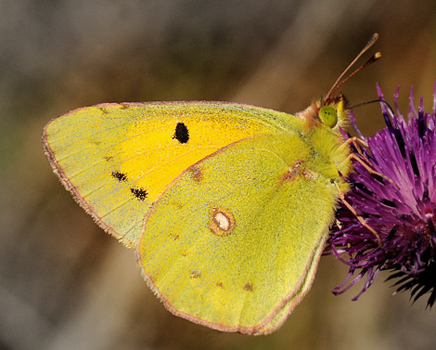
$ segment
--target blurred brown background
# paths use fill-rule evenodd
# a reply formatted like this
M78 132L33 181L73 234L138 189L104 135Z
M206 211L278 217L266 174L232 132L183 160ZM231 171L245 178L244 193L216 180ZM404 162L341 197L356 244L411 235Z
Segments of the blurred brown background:
M291 113L305 108L313 98L325 94L337 77L375 31L382 35L374 50L382 51L384 58L355 77L341 89L353 104L376 98L375 82L380 83L387 99L391 102L395 87L402 85L401 106L406 114L410 86L414 84L416 97L424 96L427 110L432 106L433 83L436 79L436 1L270 0L163 0L87 1L59 0L45 1L17 0L0 2L0 199L0 349L353 349L434 349L436 342L436 313L425 309L425 301L421 300L411 307L408 294L390 295L394 290L381 277L356 303L351 301L360 286L336 298L329 291L346 277L347 269L331 257L323 257L312 290L279 331L269 336L254 337L219 333L172 316L153 295L140 276L133 253L100 230L73 200L52 173L42 150L40 139L43 126L52 118L78 107L104 102L167 100L226 100L274 108ZM378 105L372 105L355 110L359 125L366 136L374 134L383 124Z

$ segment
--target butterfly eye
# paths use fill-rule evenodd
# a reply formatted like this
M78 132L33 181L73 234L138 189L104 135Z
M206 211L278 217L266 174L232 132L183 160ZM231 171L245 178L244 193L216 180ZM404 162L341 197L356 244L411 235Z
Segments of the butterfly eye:
M336 109L329 105L328 106L324 106L320 108L319 114L319 118L320 118L323 124L331 128L333 128L337 125L338 121L338 117Z

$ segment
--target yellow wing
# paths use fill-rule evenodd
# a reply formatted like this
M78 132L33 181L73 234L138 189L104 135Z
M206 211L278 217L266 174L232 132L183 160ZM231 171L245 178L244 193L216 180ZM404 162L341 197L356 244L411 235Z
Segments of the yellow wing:
M338 185L343 181L330 157L338 152L339 141L329 147L330 154L321 154L316 146L316 137L303 137L301 128L295 128L292 133L280 135L259 135L231 144L190 167L172 183L154 205L146 220L145 230L138 248L139 260L145 278L170 311L177 315L218 330L255 334L269 333L279 327L293 308L308 291L333 217L339 193Z
M64 185L73 195L75 199L94 219L101 227L129 247L136 246L142 234L144 217L161 194L174 179L190 166L227 145L245 138L263 134L281 134L294 128L294 124L301 124L301 120L290 115L256 107L234 104L218 103L188 102L186 103L147 103L105 104L79 109L54 119L45 127L43 140L46 153L52 166Z

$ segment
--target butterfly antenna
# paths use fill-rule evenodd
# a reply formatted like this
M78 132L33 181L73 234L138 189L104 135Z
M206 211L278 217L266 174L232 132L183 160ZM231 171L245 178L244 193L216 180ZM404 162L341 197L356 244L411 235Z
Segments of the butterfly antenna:
M372 47L379 37L378 33L374 33L363 49L361 51L355 58L342 73L335 82L326 96L325 100L327 100L347 81L353 76L366 67L382 57L380 52L375 53L367 62L358 68L346 78L343 80L341 80L344 76L356 62L368 49Z
M393 109L388 102L382 99L378 99L374 100L368 101L361 103L357 104L350 107L348 108L351 109L355 109L355 108L363 106L374 103L381 103L385 104L385 106L389 109L389 113L390 111L391 115L393 115L395 114L393 110Z

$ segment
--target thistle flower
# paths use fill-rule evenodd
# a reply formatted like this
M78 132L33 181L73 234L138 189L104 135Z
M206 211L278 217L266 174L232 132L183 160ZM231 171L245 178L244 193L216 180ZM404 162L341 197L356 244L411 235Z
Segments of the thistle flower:
M387 126L373 137L366 139L368 146L355 155L359 159L354 161L354 171L349 177L351 189L344 198L358 214L361 220L344 205L337 212L337 226L330 236L328 242L328 251L332 252L343 262L349 266L349 273L344 282L333 289L333 294L341 294L364 278L364 287L352 300L357 300L374 281L381 271L388 270L393 272L388 279L399 279L395 284L397 291L410 290L413 301L425 294L430 293L427 305L432 306L436 298L436 136L436 82L435 85L433 113L424 112L422 97L418 111L414 108L413 86L411 90L409 115L407 122L399 110L397 103L399 92L399 87L394 95L395 113L382 104L382 111ZM379 86L377 85L379 100L384 100Z

